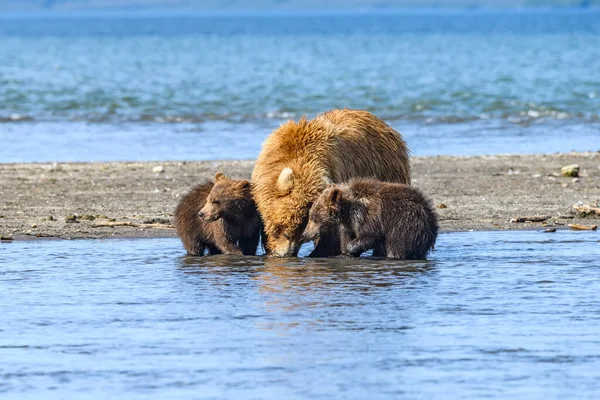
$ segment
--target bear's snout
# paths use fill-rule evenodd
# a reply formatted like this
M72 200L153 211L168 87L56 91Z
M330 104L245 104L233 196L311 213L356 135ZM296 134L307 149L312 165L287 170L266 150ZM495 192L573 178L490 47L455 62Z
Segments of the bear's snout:
M214 212L214 210L206 210L206 207L205 207L199 211L197 215L200 218L205 222L212 222L217 220L221 217L220 216L218 212Z
M318 239L320 235L320 232L317 226L316 228L313 223L309 221L309 225L306 228L301 237L301 241L304 242L312 241Z

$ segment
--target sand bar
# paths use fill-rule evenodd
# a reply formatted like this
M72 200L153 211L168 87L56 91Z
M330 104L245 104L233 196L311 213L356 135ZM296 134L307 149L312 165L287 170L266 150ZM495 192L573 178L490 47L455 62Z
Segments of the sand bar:
M214 176L215 171L222 171L233 177L250 178L254 161L174 161L167 162L30 163L0 164L0 235L9 236L16 240L50 237L68 239L83 238L142 237L175 237L175 232L171 227L173 211L180 197L193 185ZM581 218L571 212L572 205L578 202L595 205L600 199L600 152L543 155L461 156L412 157L413 183L431 197L437 206L443 203L446 207L437 209L443 231L528 229L541 229L547 226L568 229L568 224L594 225L600 222L598 217ZM561 167L570 164L579 164L581 176L574 178L561 176ZM514 223L511 219L525 216L551 216L546 221L534 223Z

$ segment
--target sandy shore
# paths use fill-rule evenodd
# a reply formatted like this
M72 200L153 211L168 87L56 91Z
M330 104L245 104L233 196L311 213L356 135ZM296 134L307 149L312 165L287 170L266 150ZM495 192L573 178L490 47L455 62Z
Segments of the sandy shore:
M15 240L42 237L76 238L134 237L155 237L176 236L171 224L173 211L180 197L194 184L213 177L215 171L222 171L234 177L250 178L253 161L219 161L215 162L124 162L102 163L42 163L0 164L0 235L13 237ZM600 220L573 216L570 209L575 202L594 204L600 200L600 152L542 155L451 157L412 157L413 183L431 197L436 205L445 204L447 208L438 208L442 229L446 231L523 229L540 228L545 225L561 228L573 223L588 225L598 224ZM531 215L546 215L552 217L544 223L510 223L511 218ZM579 164L581 171L578 179L559 176L561 167L568 164Z

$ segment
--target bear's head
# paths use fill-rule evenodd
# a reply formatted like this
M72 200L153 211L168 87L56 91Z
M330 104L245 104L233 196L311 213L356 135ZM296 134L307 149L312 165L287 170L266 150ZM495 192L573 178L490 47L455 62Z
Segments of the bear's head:
M228 219L241 219L245 213L248 206L252 204L251 183L246 180L234 180L227 177L222 172L217 172L215 176L215 183L212 189L208 195L204 206L197 215L206 222L210 222L215 221L221 218Z
M339 187L332 185L325 189L310 208L308 219L308 223L302 237L304 241L308 241L317 240L322 233L336 229L341 223L342 214L344 207L344 192Z
M294 170L288 166L280 170L278 175L271 175L271 181L258 179L254 184L255 198L263 200L257 204L264 220L266 237L265 247L269 255L284 257L296 256L301 246L305 241L302 236L308 221L308 214L311 206L321 192L331 180L327 178L322 169L294 166Z

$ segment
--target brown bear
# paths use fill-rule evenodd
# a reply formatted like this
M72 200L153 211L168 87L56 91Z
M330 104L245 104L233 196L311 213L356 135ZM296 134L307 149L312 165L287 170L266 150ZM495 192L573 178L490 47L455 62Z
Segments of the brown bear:
M251 193L251 183L246 180L231 180L218 171L215 176L215 182L209 182L196 186L186 195L181 200L175 211L175 225L177 232L189 254L200 256L207 250L209 254L255 255L262 228L262 223Z
M437 216L429 200L417 189L408 185L388 183L372 180L352 180L346 184L333 185L325 189L310 209L309 221L304 234L305 240L314 240L324 231L339 229L342 237L342 253L357 257L366 251L372 249L375 256L384 256L395 259L418 260L425 259L428 252L434 246L438 231Z
M265 248L269 254L280 256L296 256L302 243L301 237L308 220L308 212L313 202L329 183L341 183L353 178L372 178L384 181L410 184L409 152L401 135L371 113L358 110L343 109L330 111L319 115L313 120L302 118L299 122L289 121L278 128L266 139L253 171L253 194L264 223L266 238ZM311 256L328 256L339 252L339 237L334 231L321 236Z

